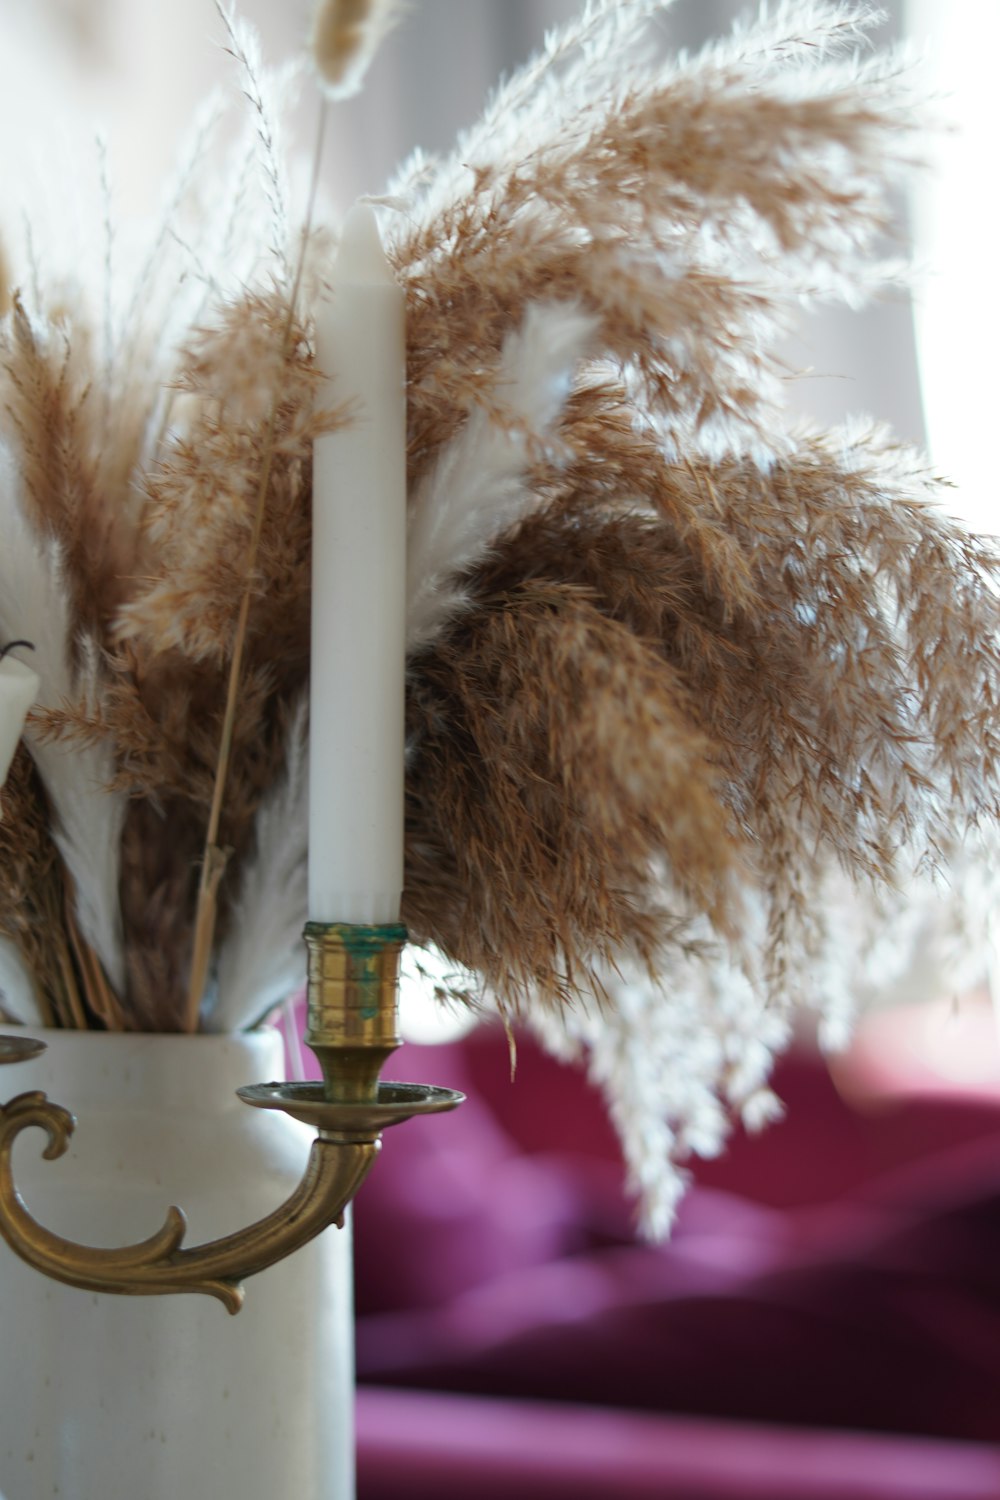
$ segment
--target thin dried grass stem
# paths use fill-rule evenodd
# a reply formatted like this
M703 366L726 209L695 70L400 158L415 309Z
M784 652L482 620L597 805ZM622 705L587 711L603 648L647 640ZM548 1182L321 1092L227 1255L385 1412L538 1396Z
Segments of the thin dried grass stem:
M217 921L218 891L229 853L219 846L218 839L232 749L252 593L274 457L278 413L282 395L279 388L272 399L264 441L262 465L245 568L245 583L240 603L227 682L226 704L222 727L197 900L190 979L183 1028L190 1033L197 1030ZM326 124L327 100L321 95L306 216L281 341L283 366L290 358L295 317L315 203Z

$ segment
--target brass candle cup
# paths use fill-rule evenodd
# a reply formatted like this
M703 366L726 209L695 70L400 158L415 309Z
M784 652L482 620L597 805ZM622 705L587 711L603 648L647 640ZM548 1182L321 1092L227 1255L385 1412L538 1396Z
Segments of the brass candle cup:
M257 1107L281 1109L317 1129L322 1138L343 1141L376 1140L384 1129L419 1114L438 1113L455 1108L464 1096L453 1091L419 1084L381 1082L379 1075L386 1060L402 1043L398 1019L399 972L407 932L402 925L325 924L309 922L304 931L308 952L307 1022L304 1040L317 1057L323 1074L323 1082L258 1085L239 1090L242 1100Z

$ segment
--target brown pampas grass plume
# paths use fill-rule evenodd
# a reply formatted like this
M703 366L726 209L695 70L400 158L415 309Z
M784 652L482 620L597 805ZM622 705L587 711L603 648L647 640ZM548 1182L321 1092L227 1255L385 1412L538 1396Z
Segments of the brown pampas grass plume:
M314 15L310 45L314 68L325 95L332 100L345 99L359 93L371 62L385 37L401 18L404 8L399 0L321 0Z
M14 945L33 981L33 995L40 1022L45 1025L80 1026L87 1025L64 922L66 897L65 874L49 829L50 812L41 783L28 752L22 748L14 758L4 790L5 816L0 825L0 935Z
M1000 821L1000 663L997 548L948 519L946 484L870 422L818 434L788 420L783 349L803 305L871 296L905 274L883 256L894 188L921 156L919 100L901 58L858 49L878 13L862 0L780 2L697 56L664 56L661 0L593 0L496 94L449 156L406 165L380 201L387 252L406 294L408 395L406 863L403 917L448 991L527 1022L554 1053L581 1061L606 1095L650 1232L668 1227L688 1156L720 1151L734 1120L760 1126L778 1111L767 1078L803 1007L840 1034L856 998L920 962L912 913L932 909L931 874L954 879L955 937L988 902L987 857ZM24 248L28 287L0 324L0 623L7 638L35 641L43 690L13 768L0 831L0 947L30 973L32 1011L60 1025L233 1030L256 1025L301 976L306 893L312 442L353 415L316 409L311 317L336 236L292 233L276 103L280 92L250 31L220 6L245 97L247 130L218 182L210 158L214 115L201 124L136 282L117 269L94 288ZM395 6L344 0L319 7L313 59L331 97L355 91Z

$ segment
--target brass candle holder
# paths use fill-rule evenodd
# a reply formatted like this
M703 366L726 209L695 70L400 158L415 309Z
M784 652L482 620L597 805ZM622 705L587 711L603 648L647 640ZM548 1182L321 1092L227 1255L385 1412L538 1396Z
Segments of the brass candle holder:
M40 1091L21 1094L0 1107L0 1233L21 1258L50 1277L87 1290L133 1295L203 1292L216 1297L234 1314L243 1305L244 1279L287 1257L332 1224L342 1224L344 1211L370 1170L379 1151L382 1131L415 1115L449 1111L463 1101L461 1093L431 1086L382 1082L378 1076L388 1056L402 1044L398 1028L399 967L406 936L404 927L308 923L304 934L309 953L307 1043L318 1058L324 1075L321 1083L265 1083L239 1089L239 1096L250 1106L284 1111L317 1131L301 1182L274 1213L238 1232L192 1248L182 1246L187 1223L180 1208L170 1207L163 1227L151 1238L131 1246L104 1249L78 1244L52 1233L31 1216L16 1189L11 1162L13 1143L21 1132L35 1125L47 1134L46 1160L63 1155L76 1124L71 1114ZM0 1063L13 1063L37 1055L45 1045L30 1038L0 1037Z

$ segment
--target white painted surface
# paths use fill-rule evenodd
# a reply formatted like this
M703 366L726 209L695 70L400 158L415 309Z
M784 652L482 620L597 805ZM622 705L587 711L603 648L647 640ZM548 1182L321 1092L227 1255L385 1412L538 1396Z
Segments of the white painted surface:
M8 1500L285 1500L353 1500L353 1354L349 1233L330 1229L298 1255L248 1282L246 1306L235 1318L205 1295L138 1298L97 1295L46 1280L0 1244L0 1484ZM272 1032L229 1038L46 1033L50 1050L36 1062L3 1069L3 1098L37 1087L78 1115L71 1150L56 1163L41 1160L41 1134L27 1131L15 1147L16 1180L31 1211L56 1232L95 1244L131 1243L159 1229L170 1203L182 1205L189 1218L188 1246L236 1230L277 1207L298 1181L308 1153L309 1132L282 1116L248 1109L233 1096L236 1086L284 1075L280 1041Z

